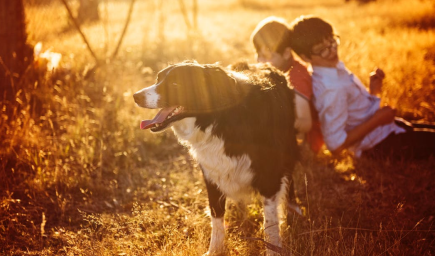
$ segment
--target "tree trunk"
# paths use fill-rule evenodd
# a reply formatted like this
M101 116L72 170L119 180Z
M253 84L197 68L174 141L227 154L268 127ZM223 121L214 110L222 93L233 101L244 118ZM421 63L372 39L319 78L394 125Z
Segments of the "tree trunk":
M23 74L28 65L33 62L33 50L30 46L26 44L27 36L23 0L0 0L0 81L0 100L7 100L12 101L18 88L16 88L16 83Z

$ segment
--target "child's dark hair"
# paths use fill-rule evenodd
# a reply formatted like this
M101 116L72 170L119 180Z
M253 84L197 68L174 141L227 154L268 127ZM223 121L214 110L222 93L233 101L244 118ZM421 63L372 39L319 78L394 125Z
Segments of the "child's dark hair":
M301 16L290 24L290 28L292 33L291 42L291 48L299 55L304 55L310 59L312 52L312 47L317 44L321 43L324 39L330 37L334 35L334 30L332 26L327 22L317 17L311 16Z
M284 19L279 18L272 16L261 21L257 26L251 35L251 39L258 54L261 51L262 47L266 47L271 51L281 54L284 52L285 48L290 47L290 31Z

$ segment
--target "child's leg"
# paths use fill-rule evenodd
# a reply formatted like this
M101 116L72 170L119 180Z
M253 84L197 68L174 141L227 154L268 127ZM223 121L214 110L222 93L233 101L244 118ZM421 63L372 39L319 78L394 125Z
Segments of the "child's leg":
M435 130L435 123L417 123L413 122L411 123L414 128L428 129L432 129Z
M385 139L380 143L371 149L364 151L363 156L371 158L381 158L390 157L398 159L423 159L427 158L432 155L435 156L435 129L415 128L404 133L398 134L392 134Z
M396 117L395 119L395 123L400 126L408 130L409 129L413 130L412 129L416 128L420 129L421 128L427 129L431 129L435 130L435 123L431 123L411 122L399 117Z

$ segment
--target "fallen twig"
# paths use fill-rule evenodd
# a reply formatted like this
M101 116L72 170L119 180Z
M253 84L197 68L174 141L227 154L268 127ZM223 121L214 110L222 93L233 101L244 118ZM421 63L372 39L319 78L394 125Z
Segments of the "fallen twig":
M162 205L167 206L171 205L175 207L183 210L189 213L193 213L190 210L184 207L173 202L167 202L158 200L154 201L160 204L164 204Z

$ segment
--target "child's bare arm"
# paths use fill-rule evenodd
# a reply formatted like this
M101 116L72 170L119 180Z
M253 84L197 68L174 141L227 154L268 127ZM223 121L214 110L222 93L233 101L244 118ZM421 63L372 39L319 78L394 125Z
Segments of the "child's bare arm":
M366 136L369 133L377 127L383 125L389 124L389 123L393 122L396 113L396 109L394 109L388 106L385 106L377 111L370 119L355 128L347 133L346 139L342 145L336 149L331 152L334 154L336 154L349 147Z
M370 94L375 95L381 94L382 90L382 85L384 77L385 79L385 74L382 69L377 68L376 70L370 73Z

